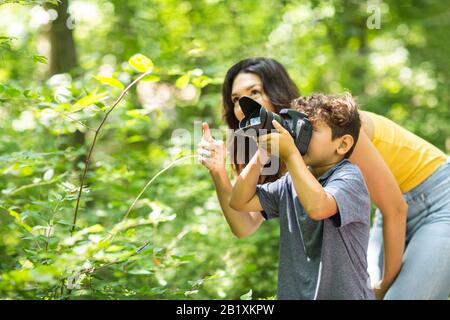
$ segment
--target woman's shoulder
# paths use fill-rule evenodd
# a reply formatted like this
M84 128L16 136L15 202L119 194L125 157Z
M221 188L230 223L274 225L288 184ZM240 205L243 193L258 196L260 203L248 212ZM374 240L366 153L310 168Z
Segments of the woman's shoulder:
M361 126L367 136L368 136L370 140L373 140L375 132L374 123L372 119L372 117L376 115L375 114L367 111L363 111L361 110L359 111L361 122Z

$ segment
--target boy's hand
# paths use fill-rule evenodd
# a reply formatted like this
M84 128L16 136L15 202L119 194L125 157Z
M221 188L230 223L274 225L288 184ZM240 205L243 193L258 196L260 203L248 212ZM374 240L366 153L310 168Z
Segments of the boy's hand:
M260 163L262 167L270 160L270 154L267 150L262 148L258 148L257 152L258 156L259 163Z
M275 120L273 120L272 123L278 133L273 133L261 136L258 139L258 146L273 155L279 156L282 161L287 162L289 156L293 154L297 149L294 140L288 131L284 128Z

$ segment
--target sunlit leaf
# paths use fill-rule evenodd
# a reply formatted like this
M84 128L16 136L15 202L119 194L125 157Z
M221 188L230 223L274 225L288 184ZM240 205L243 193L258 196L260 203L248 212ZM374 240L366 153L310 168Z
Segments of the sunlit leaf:
M95 224L97 225L94 225L85 229L87 233L98 233L103 231L104 229L105 228L101 225L99 224Z
M160 81L160 77L156 75L152 74L146 76L141 80L144 82L156 82Z
M39 63L46 64L48 63L48 61L46 57L41 55L33 55L32 58L34 61Z
M104 84L106 84L118 89L121 91L125 90L124 89L124 85L118 80L114 78L101 76L95 76L94 78Z
M105 92L101 92L103 93L93 93L86 96L77 101L73 106L72 110L70 111L74 112L78 111L84 108L97 103L100 102L106 98L108 94Z
M204 75L200 75L202 76L197 77L192 80L192 84L199 88L203 88L207 86L211 81L209 77Z
M134 135L132 136L128 138L127 137L127 142L129 143L133 143L145 141L147 139L144 136L140 135Z
M240 297L240 300L252 300L252 295L253 293L251 289L250 291Z
M129 64L137 71L142 73L152 69L154 65L151 59L141 54L136 54L129 59Z
M184 74L186 75L183 75L176 80L176 86L181 89L185 87L186 87L190 80L190 75L188 74Z
M132 270L128 271L129 274L138 275L148 275L152 274L152 272L146 269L141 269L139 270Z
M13 210L9 209L8 211L11 216L15 218L16 223L25 229L30 233L32 233L33 232L32 227L25 223L19 213Z
M199 291L197 290L189 290L191 291L187 291L183 294L186 296L195 295L193 294L198 294Z
M12 97L18 97L21 93L21 91L15 88L11 87L6 87L6 88L5 92L7 96Z
M61 151L44 153L29 151L19 151L21 152L16 152L9 155L6 155L0 156L0 162L6 162L4 161L11 162L22 161L39 159L56 155L61 155L65 153Z
M43 177L44 181L47 181L51 180L54 174L54 172L53 168L51 169L50 169L45 172Z
M194 76L198 77L202 75L203 75L203 70L199 68L197 68L190 71L190 73Z

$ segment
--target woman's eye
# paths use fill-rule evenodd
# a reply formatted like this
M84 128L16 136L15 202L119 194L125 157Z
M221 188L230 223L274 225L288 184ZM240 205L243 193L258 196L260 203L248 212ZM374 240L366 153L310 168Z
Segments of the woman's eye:
M257 90L252 90L251 93L252 97L253 96L260 94L261 93Z
M232 100L233 104L237 104L236 103L239 99L236 97L235 96Z

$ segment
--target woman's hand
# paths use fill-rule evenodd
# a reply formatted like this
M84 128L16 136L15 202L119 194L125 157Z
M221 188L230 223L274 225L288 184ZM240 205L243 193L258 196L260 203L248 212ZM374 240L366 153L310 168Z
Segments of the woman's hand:
M215 140L212 136L208 125L205 121L202 125L203 131L203 135L201 140L198 145L197 152L199 156L199 161L212 173L217 173L225 170L226 154L226 150L224 142L220 140Z
M386 291L385 291L381 289L374 289L374 293L376 298L376 300L383 300L383 299L385 295Z
M376 299L377 300L383 300L384 297L387 291L388 287L380 280L379 282L374 285L372 289L373 289Z

